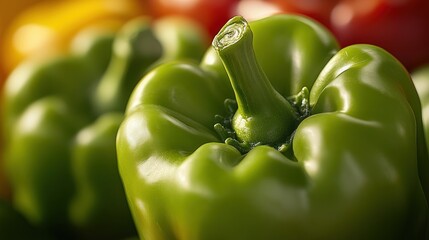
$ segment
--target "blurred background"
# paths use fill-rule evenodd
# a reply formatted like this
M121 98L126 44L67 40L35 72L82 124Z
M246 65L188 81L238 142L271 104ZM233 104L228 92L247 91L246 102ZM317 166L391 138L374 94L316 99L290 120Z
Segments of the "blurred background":
M1 54L0 59L2 79L22 60L31 57L45 55L64 50L70 40L79 30L92 24L102 24L102 22L123 22L137 16L142 15L158 18L170 15L182 15L190 18L200 24L213 36L228 19L235 15L241 15L250 20L277 13L288 13L306 15L318 21L331 30L338 39L342 46L358 43L369 43L383 47L394 55L409 69L413 69L429 61L429 1L425 0L249 0L219 0L215 1L205 0L17 0L13 1L1 0L0 7L0 40Z
M210 45L211 39L232 16L241 15L250 21L259 19L270 15L283 13L303 15L318 21L334 34L342 47L353 44L362 43L378 45L391 53L411 72L429 64L429 0L423 0L12 0L0 0L0 88L2 88L6 80L19 65L28 60L37 61L69 51L71 42L82 29L103 26L104 28L119 29L126 23L135 18L143 16L154 21L169 16L181 15L200 26L208 36L206 46ZM13 195L0 163L0 201L9 201ZM2 210L0 206L0 223L1 225ZM0 153L4 145L0 142Z

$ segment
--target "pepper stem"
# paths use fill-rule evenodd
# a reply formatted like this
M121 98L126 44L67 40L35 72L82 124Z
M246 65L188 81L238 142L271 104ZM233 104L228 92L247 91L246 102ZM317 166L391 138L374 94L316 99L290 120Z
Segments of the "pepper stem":
M245 145L255 146L263 144L270 145L275 145L287 139L294 131L298 122L298 117L295 111L289 102L274 89L264 72L258 63L253 48L253 34L247 22L243 17L237 16L228 21L226 24L215 37L212 44L222 61L228 75L235 94L238 108L232 119L232 127L235 132L237 139Z

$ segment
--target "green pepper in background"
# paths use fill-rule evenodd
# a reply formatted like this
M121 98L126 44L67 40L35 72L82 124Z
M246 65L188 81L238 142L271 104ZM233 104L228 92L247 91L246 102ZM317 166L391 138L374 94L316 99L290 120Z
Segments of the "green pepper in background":
M66 233L71 229L74 237L92 239L116 239L135 236L135 227L127 203L117 167L115 140L118 127L122 120L126 102L134 86L145 72L153 66L169 59L188 58L197 61L202 57L207 46L207 40L203 31L192 23L180 18L167 18L153 23L148 19L143 17L131 21L122 27L120 31L101 43L98 38L78 37L75 44L78 48L85 44L86 50L31 65L23 65L14 72L7 81L4 91L4 122L6 149L5 163L12 187L14 203L19 210L35 224L56 232L60 239L69 237Z
M111 54L111 47L115 33L110 31L89 30L76 37L75 48L70 54L24 63L14 70L6 82L3 93L4 139L4 160L6 175L11 185L13 204L33 225L54 232L53 235L66 239L72 235L68 217L68 211L70 200L74 194L75 186L71 169L73 140L77 132L91 122L95 115L89 115L91 108L88 103L92 85L103 73L108 65Z
M129 23L124 27L122 35L118 37L114 47L115 54L110 64L108 69L97 88L94 97L94 104L97 112L101 113L109 111L117 111L124 112L129 97L133 89L145 72L157 65L170 60L179 59L197 60L201 59L207 47L208 39L203 30L190 21L180 17L167 17L153 22L149 29L145 19L137 20Z
M412 78L419 96L421 102L422 112L422 119L424 128L424 132L426 137L426 142L428 150L429 148L429 93L429 65L426 65L412 72ZM427 175L421 174L426 177L425 182L429 182L429 175ZM423 166L425 170L426 169L429 169L429 166L425 165L427 166Z
M127 107L126 116L118 132L117 143L119 170L140 237L144 239L179 239L194 240L227 239L425 239L428 209L426 197L429 182L424 182L428 169L417 169L428 164L426 145L422 130L420 101L408 73L400 63L384 50L370 45L355 45L340 50L334 38L319 25L305 18L285 15L278 15L248 23L241 17L231 19L215 38L211 49L199 65L178 61L164 64L154 69L143 78L132 94Z
M429 109L428 105L429 101L429 65L420 68L413 72L412 73L412 78L415 85L421 101L422 109L422 114L424 126L429 126ZM424 128L427 129L427 127Z

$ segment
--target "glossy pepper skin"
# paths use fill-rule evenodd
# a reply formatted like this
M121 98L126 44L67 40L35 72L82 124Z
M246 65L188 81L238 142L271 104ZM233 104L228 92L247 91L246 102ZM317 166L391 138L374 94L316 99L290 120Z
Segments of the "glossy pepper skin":
M102 47L97 44L88 46L84 54L73 54L17 69L8 80L4 92L4 110L7 154L5 159L13 190L15 205L35 224L56 229L66 228L70 225L76 230L79 238L98 239L116 239L135 235L135 228L128 207L117 167L115 142L117 130L122 120L126 102L135 84L148 68L168 59L187 57L196 60L202 57L207 43L202 31L184 19L168 18L152 23L146 18L139 18L129 22ZM81 45L82 38L78 38L76 45ZM108 54L113 43L113 54Z
M427 208L425 193L428 185L419 178L418 165L428 161L421 120L420 103L415 89L407 72L399 62L382 49L368 45L355 45L339 50L335 39L322 27L308 19L285 15L278 15L248 23L241 17L231 19L216 37L210 50L199 65L179 61L161 65L146 75L136 87L128 103L125 119L118 132L117 143L119 169L140 237L144 239L371 239L425 239Z

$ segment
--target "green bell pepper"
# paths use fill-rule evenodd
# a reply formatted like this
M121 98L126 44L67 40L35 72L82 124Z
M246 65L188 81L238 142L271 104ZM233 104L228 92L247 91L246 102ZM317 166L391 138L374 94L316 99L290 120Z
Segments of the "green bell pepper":
M417 165L428 161L421 119L420 102L408 73L400 63L384 50L370 45L355 45L340 50L336 41L324 28L308 19L296 16L277 15L248 23L241 17L232 18L214 39L213 46L199 65L178 61L164 64L154 69L144 77L134 90L127 105L126 116L118 132L117 145L119 170L140 237L144 239L184 239L188 240L233 239L425 239L428 209L425 193L429 186L421 181Z
M6 167L13 191L15 205L32 223L57 231L62 239L65 232L76 232L78 238L99 239L115 239L136 235L134 223L131 216L117 167L115 140L117 131L122 120L128 98L135 85L149 68L169 59L188 58L197 61L202 57L207 46L207 40L203 31L192 23L183 19L171 18L153 22L146 18L138 18L124 25L119 33L112 35L107 42L88 37L93 44L85 43L85 38L78 37L75 46L85 45L86 49L63 56L30 65L25 65L16 70L7 81L4 92L4 100Z

